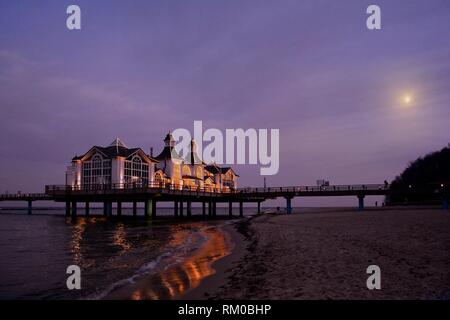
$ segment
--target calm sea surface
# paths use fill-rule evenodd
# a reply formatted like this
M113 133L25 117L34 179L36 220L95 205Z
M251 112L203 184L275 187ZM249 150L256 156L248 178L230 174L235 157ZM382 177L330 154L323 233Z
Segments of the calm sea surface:
M187 222L162 219L153 222L130 217L121 219L106 219L101 216L101 208L91 208L91 215L99 214L89 218L79 217L75 223L64 216L63 209L36 210L29 217L24 210L0 209L0 299L90 299L113 298L148 299L166 299L180 297L186 291L198 285L201 280L213 272L210 263L230 253L226 238L220 227L225 222L215 221L195 221ZM78 265L81 269L81 290L68 290L66 284L67 277L66 270L69 265ZM174 209L158 208L159 215L167 215L172 213ZM228 208L218 208L219 213L226 215ZM124 215L131 215L130 209L124 207ZM246 214L253 213L254 209L246 208ZM199 212L201 208L193 208L193 213Z

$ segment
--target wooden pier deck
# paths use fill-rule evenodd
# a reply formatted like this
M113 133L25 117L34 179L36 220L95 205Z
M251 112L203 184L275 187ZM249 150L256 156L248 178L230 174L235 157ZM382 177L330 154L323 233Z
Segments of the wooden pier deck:
M396 193L400 193L405 196L431 194L436 194L436 190L411 188L406 190L392 191L387 185L379 184L342 185L320 186L299 186L285 187L243 188L219 192L195 187L186 187L151 185L92 185L81 187L75 187L64 185L47 185L44 193L22 194L6 194L0 195L0 201L26 201L28 205L28 213L31 214L33 201L47 201L64 202L66 206L66 215L76 217L79 203L84 203L85 214L89 216L91 203L103 203L103 215L112 216L113 203L116 203L116 211L119 217L122 213L122 203L133 203L133 215L137 215L137 203L144 203L145 215L150 218L155 218L157 214L156 202L174 202L174 216L183 216L186 208L186 216L192 216L192 203L200 203L202 207L202 215L216 216L216 203L228 203L229 209L228 215L233 216L233 204L239 204L239 216L243 216L243 203L256 203L259 213L261 203L267 200L281 197L286 199L286 210L288 214L292 212L291 200L295 197L319 197L342 196L355 196L358 200L358 207L360 211L364 210L364 197L369 196L390 195ZM443 206L448 208L448 194L442 194Z

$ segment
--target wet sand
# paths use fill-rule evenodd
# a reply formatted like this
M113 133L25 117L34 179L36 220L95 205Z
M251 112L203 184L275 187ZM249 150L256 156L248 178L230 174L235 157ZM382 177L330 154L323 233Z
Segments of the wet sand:
M156 300L179 299L184 295L197 287L201 284L202 280L215 274L216 269L212 268L212 264L216 261L227 256L231 253L232 245L231 239L228 233L221 230L225 227L223 223L217 222L208 226L197 224L198 233L206 239L200 248L196 249L183 258L177 259L154 274L138 277L132 281L125 283L111 291L103 298L109 300ZM181 233L176 233L174 239L170 240L173 245L179 245L186 240L185 236Z
M361 213L351 209L328 209L305 210L289 215L267 214L237 222L232 230L228 230L234 244L232 253L211 265L217 272L213 276L205 278L197 288L184 295L184 299L450 299L450 212L435 208L387 208L369 209ZM381 269L381 290L368 290L366 286L367 277L366 270L369 265L378 265Z
M240 227L246 225L247 219L236 222L232 225L225 225L222 229L228 236L228 240L229 250L228 254L212 263L210 267L215 271L209 276L204 278L202 282L198 286L187 292L180 299L191 300L195 300L210 299L216 297L219 291L226 282L227 284L230 279L229 278L232 274L232 270L244 259L244 255L246 252L245 245L247 241Z

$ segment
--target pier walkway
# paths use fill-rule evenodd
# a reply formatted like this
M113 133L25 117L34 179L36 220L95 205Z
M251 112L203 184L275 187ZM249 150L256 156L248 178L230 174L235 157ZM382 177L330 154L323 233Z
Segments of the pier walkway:
M89 215L90 203L103 203L103 215L108 216L113 216L113 203L116 203L116 213L119 217L122 213L122 203L133 203L133 215L137 216L137 203L144 203L144 215L150 218L157 217L156 202L174 202L174 217L183 216L186 208L186 216L192 216L192 203L202 203L202 216L216 217L216 209L217 203L227 203L229 208L229 216L233 216L233 204L239 204L239 216L243 216L243 203L256 203L259 213L261 208L261 203L267 200L281 197L286 200L286 213L292 213L292 198L297 197L319 197L342 196L355 196L358 200L358 210L364 211L364 200L366 196L378 196L383 195L388 196L395 193L406 196L417 195L435 194L440 190L425 190L413 188L400 191L392 191L387 185L381 184L338 185L324 186L294 186L288 187L242 188L220 192L196 187L151 185L122 184L94 185L79 187L63 185L47 185L43 194L6 194L0 195L0 201L26 201L28 205L28 213L31 214L33 201L47 201L64 202L66 206L66 215L76 217L78 212L78 203L84 203L84 215ZM448 195L442 194L443 208L448 208Z

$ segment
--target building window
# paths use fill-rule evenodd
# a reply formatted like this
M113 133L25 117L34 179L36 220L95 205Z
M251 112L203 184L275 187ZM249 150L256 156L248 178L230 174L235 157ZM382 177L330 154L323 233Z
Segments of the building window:
M83 162L82 167L82 172L83 178L82 176L83 185L107 184L111 184L111 161L106 159L105 161L99 154L95 154L90 160Z
M158 173L155 173L155 184L158 186L162 185L163 181L163 176L160 172L156 172Z
M125 160L124 167L124 179L126 184L133 183L142 184L147 185L149 180L149 168L148 164L143 162L139 156L135 156L130 160Z
M203 178L203 170L201 166L198 166L196 170L196 177L203 180L204 176Z
M185 165L184 164L182 171L183 176L191 176L191 170L189 166Z

